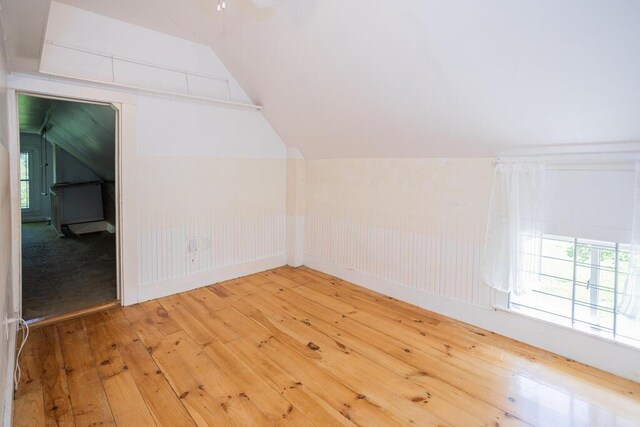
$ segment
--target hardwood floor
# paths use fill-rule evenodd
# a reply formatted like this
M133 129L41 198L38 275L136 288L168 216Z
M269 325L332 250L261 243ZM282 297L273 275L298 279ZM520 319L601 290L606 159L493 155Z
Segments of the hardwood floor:
M34 330L22 357L23 377L15 399L14 425L119 425L123 426L260 425L450 425L463 426L486 425L592 426L635 425L640 422L640 385L529 346L386 297L310 269L286 267L125 308L118 308Z

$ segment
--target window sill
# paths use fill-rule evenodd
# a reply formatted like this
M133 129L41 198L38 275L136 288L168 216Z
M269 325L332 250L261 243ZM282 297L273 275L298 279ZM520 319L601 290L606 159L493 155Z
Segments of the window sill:
M640 351L640 345L634 345L627 342L616 339L605 337L597 334L591 333L564 325L546 320L537 318L521 312L520 311L494 305L492 309L502 312L519 316L543 324L562 329L567 331L597 339L608 343L617 345L636 351Z

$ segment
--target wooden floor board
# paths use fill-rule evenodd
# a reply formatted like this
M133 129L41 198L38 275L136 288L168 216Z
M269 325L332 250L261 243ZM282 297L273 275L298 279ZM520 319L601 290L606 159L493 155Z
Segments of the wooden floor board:
M399 375L387 370L376 362L366 358L352 349L324 334L313 326L304 316L296 317L297 311L290 306L270 301L267 295L247 296L247 300L265 314L270 323L308 347L312 344L318 347L313 353L321 357L311 359L318 365L333 372L366 395L370 396L392 411L402 415L408 423L414 423L421 419L436 424L447 419L457 425L479 425L483 424L478 418L466 413L463 408L455 408L437 395L410 381L405 381ZM429 404L429 411L423 411L416 403Z
M13 424L16 427L27 427L45 425L44 404L43 395L41 390L36 389L24 394L15 403L14 408L15 414Z
M295 295L296 306L288 305L284 307L288 312L295 313L302 323L323 333L335 341L337 345L359 353L363 356L417 385L429 390L429 399L434 403L437 397L442 397L449 405L444 402L445 410L455 407L461 412L472 411L473 417L481 423L498 422L502 425L510 425L514 420L513 411L509 416L505 415L505 411L492 406L481 399L475 399L463 389L457 388L436 376L426 375L420 370L427 366L432 366L436 361L414 356L417 352L409 346L398 342L390 344L386 336L376 335L364 331L360 337L357 333L353 334L348 328L342 328L335 324L339 323L333 315L325 316L330 311L310 300L305 301ZM288 300L286 291L276 293L284 301ZM263 295L264 300L278 304L274 299ZM478 418L478 413L486 414L487 419Z
M605 383L607 392L615 391L624 396L640 396L640 384L605 372L549 352L542 351L531 346L478 328L473 326L432 313L445 323L448 335L459 337L466 334L470 343L462 348L473 353L473 363L481 360L499 367L509 366L511 371L552 388L557 388L561 391L566 387L579 387L590 391L585 396L597 399L601 395L597 392ZM373 300L382 304L394 304L396 301L345 282L337 280L343 293L350 292L363 298ZM403 311L415 311L420 309L402 302L398 302L397 307ZM454 343L459 344L463 339Z
M137 334L121 310L115 310L108 313L110 321L106 324L109 329L110 335L114 340L126 364L128 372L132 375L141 395L157 425L176 426L191 426L196 425L177 395L170 386L160 367L156 364Z
M640 384L616 376L371 291L309 268L284 267L128 307L118 308L35 329L22 355L23 376L15 396L14 425L153 425L164 426L213 425L379 426L400 425L494 425L613 426L640 425Z
M483 366L465 365L445 352L433 351L424 353L415 344L415 339L402 342L392 336L394 331L391 327L391 335L387 335L347 317L335 320L329 307L318 304L310 299L295 297L296 306L309 313L306 320L332 337L375 360L382 361L388 366L392 366L412 381L425 384L455 403L468 409L474 405L468 397L472 395L476 396L476 404L486 403L496 407L483 412L487 414L494 412L494 417L511 420L513 416L534 421L542 421L522 412L533 408L533 412L551 416L555 421L563 417L547 406L544 411L540 411L538 402L530 399L515 387L510 386L511 376L506 372L501 377L500 372L495 372L491 375L484 375ZM496 387L501 379L507 379L502 383L503 387ZM381 328L383 330L396 325L392 324ZM456 390L465 394L459 396ZM325 318L326 322L318 321ZM435 384L434 379L440 382Z
M301 267L296 271L300 271L307 281L311 280L310 277L323 280L322 283L328 286L337 285L340 291L351 294L362 299L368 300L408 315L408 316L426 314L447 323L454 329L472 333L484 340L490 341L495 348L508 349L506 356L516 355L524 362L534 361L538 365L544 365L554 371L566 372L569 377L577 376L587 381L597 383L603 380L609 387L618 389L623 394L640 394L640 384L608 373L552 353L540 350L534 347L499 335L465 323L456 321L436 313L428 312L410 304L377 293L307 267ZM293 270L289 267L284 267L275 271L278 275L291 275ZM530 363L527 369L537 370Z
M141 426L157 426L132 376L129 372L125 371L103 379L103 383L108 400L114 416L115 420L118 425Z
M72 409L76 425L115 425L112 413L105 394L103 385L92 353L84 323L84 319L79 318L56 325L60 336L61 346L67 378Z
M551 371L541 372L541 375L535 375L525 369L520 368L511 371L503 369L503 365L519 366L523 364L531 365L531 355L522 359L500 349L482 342L476 334L469 334L465 337L449 328L450 338L440 333L434 333L434 329L441 327L425 323L413 323L411 319L400 316L390 319L376 312L366 313L366 309L355 313L355 305L353 314L347 314L347 319L352 318L367 326L379 321L379 329L387 331L391 337L397 337L409 345L414 345L423 351L437 357L438 353L432 350L437 350L448 358L447 362L484 380L486 384L497 385L501 379L503 384L515 384L513 377L514 373L518 375L519 385L525 385L526 394L513 390L509 397L513 399L526 399L524 401L547 402L548 409L563 412L563 407L583 403L574 397L570 400L564 399L563 386L569 383L586 391L584 399L592 403L608 402L610 391L605 394L601 393L602 385L598 382L580 381L570 376L558 375ZM293 290L317 301L326 303L314 290L304 287ZM609 401L613 413L600 410L602 417L613 418L615 413L622 409ZM342 303L346 300L342 294L338 296L333 295L331 290L327 290L328 295ZM415 334L424 331L426 336L417 338ZM378 337L372 343L378 343L385 340ZM515 414L514 409L509 409L510 414ZM619 404L626 405L622 399ZM359 309L365 307L359 304ZM640 418L640 413L634 414ZM440 375L444 370L439 370ZM405 325L400 325L403 321Z

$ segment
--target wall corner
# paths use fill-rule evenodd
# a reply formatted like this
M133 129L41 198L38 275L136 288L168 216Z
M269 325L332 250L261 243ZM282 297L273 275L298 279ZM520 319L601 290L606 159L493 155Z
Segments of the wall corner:
M305 211L305 196L304 192L305 184L305 173L306 169L305 160L299 149L295 147L287 147L287 189L286 202L287 206L286 233L287 264L293 267L298 267L304 264L304 249Z

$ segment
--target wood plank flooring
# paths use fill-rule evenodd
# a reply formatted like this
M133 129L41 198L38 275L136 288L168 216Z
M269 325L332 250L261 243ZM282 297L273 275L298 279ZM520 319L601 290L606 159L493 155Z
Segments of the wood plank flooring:
M14 426L61 425L180 426L207 425L384 426L405 425L505 426L514 425L562 426L623 426L640 424L640 385L564 358L381 295L310 269L285 267L129 307L108 310L34 330L22 356L23 376L15 399Z

